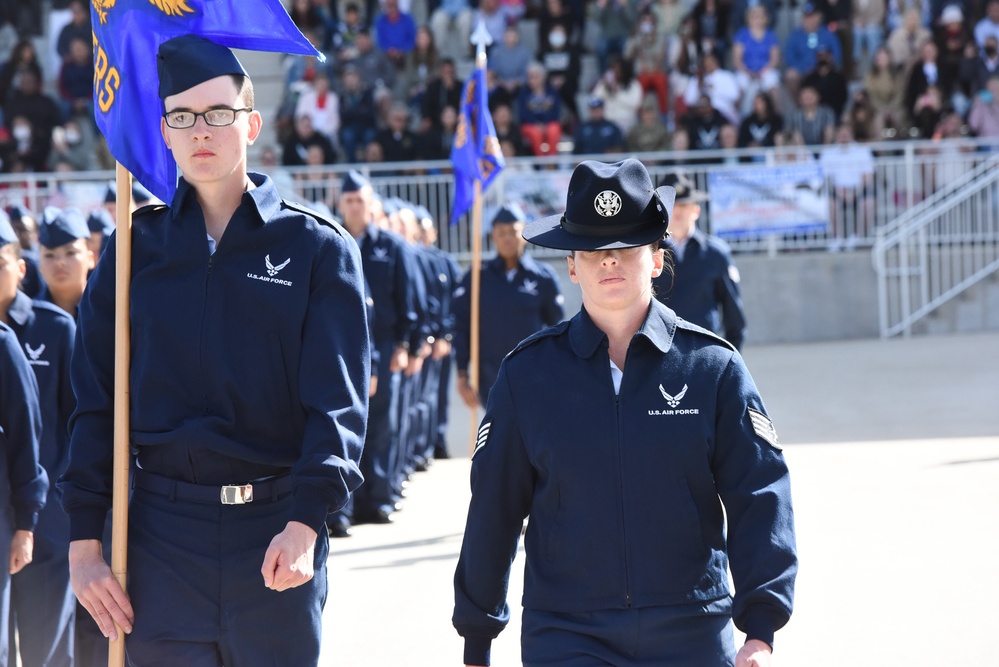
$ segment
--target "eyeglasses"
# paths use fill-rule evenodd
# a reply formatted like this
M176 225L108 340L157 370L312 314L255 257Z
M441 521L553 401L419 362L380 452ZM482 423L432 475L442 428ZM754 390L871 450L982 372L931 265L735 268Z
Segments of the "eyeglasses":
M199 116L203 118L208 126L217 127L229 126L234 123L238 112L244 111L249 112L254 110L250 107L237 109L224 107L196 113L192 111L175 111L164 113L163 117L168 127L175 129L187 129L194 126Z

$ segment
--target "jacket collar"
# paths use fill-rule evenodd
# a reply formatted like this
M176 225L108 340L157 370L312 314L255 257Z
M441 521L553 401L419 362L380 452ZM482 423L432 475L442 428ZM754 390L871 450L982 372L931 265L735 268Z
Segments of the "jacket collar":
M272 219L279 211L281 207L281 200L276 188L269 176L253 172L248 172L248 177L256 187L244 193L241 207L250 202L262 222L265 223ZM180 211L186 203L190 203L187 198L194 197L194 188L182 178L178 181L178 187L171 205L171 210Z
M537 261L526 252L521 255L518 261L518 268L522 268L536 273L541 271ZM506 274L505 260L497 254L490 261L488 265L491 269L496 271L502 274Z
M31 298L19 290L8 310L8 315L11 321L19 327L24 327L30 320L33 314Z
M662 353L666 353L670 348L675 331L677 318L674 312L653 297L646 319L635 335L644 337ZM590 358L599 347L607 345L607 335L595 325L585 309L581 308L580 312L572 318L569 329L570 344L575 354L582 358Z

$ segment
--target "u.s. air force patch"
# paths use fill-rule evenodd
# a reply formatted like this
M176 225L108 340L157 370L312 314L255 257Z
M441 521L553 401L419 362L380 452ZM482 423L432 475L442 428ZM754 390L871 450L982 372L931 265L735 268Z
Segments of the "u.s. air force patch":
M748 407L748 412L755 433L778 451L782 451L782 447L779 443L777 432L772 422L767 416L760 412Z
M491 422L483 422L480 426L477 435L475 447L471 456L473 459L475 456L487 443L491 427Z

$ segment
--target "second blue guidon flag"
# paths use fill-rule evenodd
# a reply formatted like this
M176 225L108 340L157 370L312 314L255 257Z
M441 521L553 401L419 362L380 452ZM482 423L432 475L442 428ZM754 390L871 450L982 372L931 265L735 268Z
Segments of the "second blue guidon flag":
M451 155L455 178L455 197L450 224L455 224L474 202L474 181L480 180L483 193L504 167L505 162L488 106L488 94L484 68L477 68L466 83L462 95L462 103Z
M158 96L157 53L160 44L181 34L195 34L231 48L289 53L315 56L319 54L298 29L279 0L91 0L95 66L94 91L95 116L98 126L106 138L111 154L158 198L169 203L176 188L177 168L170 151L165 145L160 132L162 103Z

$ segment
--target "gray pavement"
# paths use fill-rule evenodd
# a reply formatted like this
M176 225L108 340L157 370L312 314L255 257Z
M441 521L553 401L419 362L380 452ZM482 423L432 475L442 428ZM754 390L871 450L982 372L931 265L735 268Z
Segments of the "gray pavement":
M894 663L910 667L995 665L999 590L999 519L999 334L987 334L750 347L744 354L783 442L791 471L801 565L794 617L777 638L774 662L778 667L880 667ZM452 599L451 578L458 553L469 494L467 448L470 426L467 409L454 405L451 449L461 457L439 462L414 478L404 508L392 526L357 526L351 538L332 542L322 664L349 667L461 665L461 643L450 624ZM519 606L523 562L517 558L509 591L515 619L493 646L494 666L519 665Z

